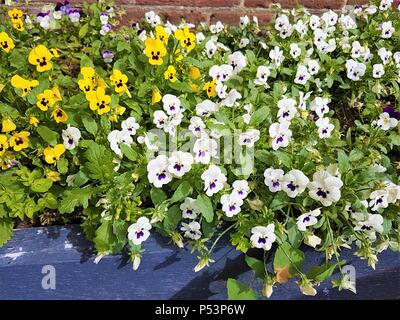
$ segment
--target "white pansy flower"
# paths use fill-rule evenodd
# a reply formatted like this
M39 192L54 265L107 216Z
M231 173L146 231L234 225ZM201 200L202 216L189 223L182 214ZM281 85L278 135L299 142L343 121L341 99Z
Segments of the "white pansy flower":
M394 128L397 127L398 121L396 118L391 118L389 114L390 113L385 112L381 114L378 121L377 122L378 127L386 131L390 129L390 128Z
M313 181L308 184L309 196L313 199L320 202L324 206L330 206L334 202L340 201L341 193L340 189L344 185L340 178L332 176L327 171L324 170L313 173Z
M256 79L254 80L254 84L264 86L267 88L269 87L267 84L268 77L270 76L270 67L266 66L259 66L257 69Z
M311 15L309 22L309 25L312 30L316 30L320 25L320 20L321 20L319 16L315 15Z
M375 232L382 233L383 233L383 224L384 220L381 214L369 214L367 220L363 221L358 221L355 227L354 228L355 231L359 231L364 232L371 241L375 241L376 240L376 236Z
M298 58L301 54L301 48L299 47L297 43L291 43L290 46L290 52L291 56L295 59Z
M200 212L196 203L196 200L192 198L188 197L186 197L184 202L180 205L180 208L182 212L182 216L184 219L188 219L195 220L200 213Z
M150 11L145 13L145 18L148 23L153 27L154 27L161 24L161 20L160 16L158 16L154 11Z
M303 65L299 65L297 68L296 76L295 77L294 82L297 84L305 85L311 76L309 72L307 67Z
M216 193L217 193L223 189L224 185L227 180L226 176L222 173L220 168L218 166L214 165L210 165L208 169L201 174L201 178L204 182L205 187L204 188L205 193L206 191L207 196L211 196Z
M385 11L391 8L392 4L393 4L393 0L381 0L379 7L379 10Z
M166 94L162 99L163 105L164 110L166 111L168 115L172 115L183 112L184 110L179 99L174 95L170 94Z
M289 122L285 121L278 123L273 123L269 128L269 134L272 139L273 137L272 147L275 151L276 150L281 147L287 147L289 143L289 141L292 135L292 131L289 128Z
M211 59L214 55L216 52L218 48L215 41L209 39L205 45L205 52L208 58Z
M197 116L208 117L213 113L217 111L218 109L216 103L212 102L212 101L207 99L196 105L196 114Z
M206 38L204 34L202 33L204 32L200 32L196 33L196 38L197 44L201 44L205 39Z
M295 99L289 98L284 98L280 100L279 100L277 104L279 110L277 115L279 119L279 122L285 121L289 121L293 119L297 111L296 107L297 103Z
M247 38L243 38L240 40L239 47L240 48L245 48L250 42L251 41Z
M147 240L150 235L149 231L152 227L148 218L146 217L141 217L136 221L138 222L134 223L128 227L128 239L134 243L132 244L139 245L146 240Z
M255 142L257 142L260 138L260 131L256 129L251 129L239 134L239 137L238 144L243 146L243 145L249 148L251 148L253 147Z
M222 195L220 201L222 205L222 210L226 215L228 217L232 217L240 213L243 202L242 198L240 197L235 193L232 193L228 195Z
M248 182L245 180L236 180L232 185L233 188L232 193L234 195L242 199L245 199L250 191L250 188Z
M389 192L386 190L376 190L371 193L369 197L370 198L369 207L370 207L372 211L376 211L380 209L381 208L387 208L389 203L388 200Z
M168 124L168 117L163 110L156 110L153 114L153 122L156 126L158 128L165 128Z
M219 21L215 24L210 25L210 29L211 33L216 34L222 32L224 30L224 26L222 22L220 21Z
M252 236L251 234L250 240L255 248L258 248L263 249L267 251L271 249L272 243L274 243L276 239L276 236L274 232L276 226L272 223L267 226L268 227L261 226L257 226L252 228L251 230Z
M280 169L269 168L264 171L264 182L271 192L276 192L282 190L282 182L284 175L284 170Z
M220 105L230 107L236 106L238 103L235 101L242 98L242 96L236 89L232 89L220 103Z
M240 19L240 26L243 28L247 26L250 22L250 20L248 16L247 15L245 16L241 16Z
M108 136L108 140L110 144L110 148L120 157L122 158L123 156L120 146L122 144L130 145L134 142L129 132L125 131L113 130L115 131L110 132Z
M63 143L66 149L68 150L72 150L76 147L77 147L81 138L81 133L79 129L75 127L68 125L67 129L63 130L62 133Z
M236 74L246 67L247 63L246 57L244 56L242 52L238 51L236 51L228 56L228 64L232 66L233 70L233 74Z
M196 137L200 137L204 132L204 128L205 130L206 126L203 121L200 117L195 116L190 119L189 131L190 130Z
M331 135L332 130L334 129L334 125L331 123L330 122L329 118L319 118L316 122L316 124L318 128L319 137L322 138L329 138Z
M297 195L303 193L309 182L308 176L307 178L302 171L295 169L291 170L285 174L282 180L282 191L285 191L288 196L294 199Z
M302 231L306 231L306 229L308 226L312 226L316 224L317 224L318 220L316 217L317 217L321 214L321 210L319 208L312 211L305 213L301 215L297 218L297 224L298 230Z
M298 20L296 24L294 26L295 30L297 31L300 36L300 38L303 38L307 33L308 29L306 25L302 20Z
M212 78L217 80L218 81L225 81L229 80L229 79L233 73L233 68L232 66L227 64L224 64L220 66L216 65L212 66L209 71L209 76Z
M391 38L394 32L395 32L395 28L393 26L391 21L387 21L389 22L383 22L380 27L381 31L381 38L387 39Z
M335 26L338 20L338 16L334 11L330 10L326 12L321 17L323 21L324 21L327 26Z
M269 52L269 56L272 60L275 67L279 67L281 65L285 58L282 50L277 46L275 46L274 49L273 49Z
M201 228L200 224L196 221L191 221L193 222L187 223L182 222L182 225L180 230L184 232L184 237L194 240L196 240L200 239L202 235Z
M169 162L168 171L174 175L174 176L181 177L186 173L190 171L194 160L192 155L190 153L179 151L174 151L171 155L168 160Z
M198 139L197 139L194 145L193 149L194 155L195 153L194 161L197 163L207 164L210 162L211 158L217 155L217 150L218 146L217 142L206 135L205 135Z
M382 61L384 65L387 65L390 61L391 55L392 57L392 52L383 47L378 50L378 54Z
M320 66L317 60L309 60L307 63L308 71L310 74L311 75L315 75L319 72L320 68Z
M372 15L376 13L378 8L376 8L378 7L374 5L370 5L366 7L365 10L368 14Z
M383 64L374 64L373 67L373 71L372 73L374 78L381 78L384 74L385 73Z
M348 30L352 29L356 29L357 27L357 25L354 19L349 15L347 15L341 14L341 17L339 18L339 22L344 29Z
M312 92L309 92L305 93L301 91L299 91L299 101L298 108L301 110L306 110L307 108L307 102L310 97Z
M327 112L328 114L329 110L328 104L330 103L330 99L329 98L319 97L315 97L313 101L312 101L310 105L310 109L315 112L318 116L319 117L323 117Z
M136 130L140 127L138 123L136 123L136 119L134 117L130 117L123 121L122 120L121 127L123 131L125 131L129 132L130 135L134 135L136 134Z
M275 28L277 31L281 31L288 28L290 26L290 22L288 16L286 15L281 15L277 17L275 21Z
M227 91L227 85L224 84L224 82L218 81L216 83L216 87L215 89L217 94L220 99L222 99L226 98L228 94Z
M169 183L172 179L172 175L168 172L168 168L169 164L168 157L164 155L159 155L154 159L150 160L147 166L148 175L148 179L150 183L152 183L155 187L160 188L165 184Z

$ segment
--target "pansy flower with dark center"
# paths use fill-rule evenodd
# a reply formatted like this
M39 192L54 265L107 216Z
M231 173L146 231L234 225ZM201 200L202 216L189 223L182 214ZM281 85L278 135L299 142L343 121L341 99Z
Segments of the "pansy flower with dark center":
M14 42L12 38L5 32L0 32L0 48L7 53L8 53L15 48Z
M145 41L145 53L148 58L149 63L153 65L162 65L163 63L163 58L167 53L167 51L162 41L158 39L147 38Z
M35 66L38 72L42 72L47 71L51 69L53 65L51 61L54 56L53 55L44 45L38 45L37 47L33 48L29 54L28 59L29 63Z

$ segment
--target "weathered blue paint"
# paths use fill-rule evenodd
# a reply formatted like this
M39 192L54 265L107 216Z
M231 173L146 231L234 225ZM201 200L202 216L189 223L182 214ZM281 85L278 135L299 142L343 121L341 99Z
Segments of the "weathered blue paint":
M0 299L226 299L226 280L231 277L251 284L260 291L261 285L245 264L243 256L225 241L218 245L213 256L216 262L209 267L196 274L193 269L197 262L196 255L190 254L189 249L180 249L168 244L166 239L154 234L144 245L146 252L139 271L134 271L126 255L106 256L97 265L93 263L95 257L91 244L85 240L79 227L73 226L38 228L17 230L14 237L7 245L0 249ZM352 251L344 249L341 256L356 268L358 295L348 292L339 292L331 287L329 282L323 283L317 289L319 294L311 299L400 299L400 256L388 250L378 256L380 260L375 271L368 267L366 261L362 261L352 255ZM271 299L310 299L301 294L293 280L287 284L276 286ZM53 265L56 270L56 290L43 290L41 284L43 275L41 271L44 265ZM311 250L307 250L305 270L311 265L323 262L324 258Z

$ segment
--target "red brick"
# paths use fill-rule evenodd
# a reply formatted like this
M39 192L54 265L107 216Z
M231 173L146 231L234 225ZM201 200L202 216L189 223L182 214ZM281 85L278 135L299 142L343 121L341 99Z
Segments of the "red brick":
M244 2L244 6L247 7L262 7L266 8L270 6L274 1L270 0L245 0Z
M137 21L142 19L147 11L154 10L158 14L173 23L180 22L184 17L187 22L191 23L208 22L209 18L209 14L208 13L198 9L174 9L163 7L158 8L141 6L136 6L127 8L124 18L130 20Z
M147 6L156 5L161 5L178 6L201 7L230 7L239 6L241 0L173 0L175 1L167 0L136 0L136 5L149 5Z
M360 5L368 3L368 0L348 0L347 3L347 5Z
M211 14L210 20L211 24L213 22L220 21L232 24L238 24L241 16L248 15L249 17L256 16L258 17L259 23L264 24L270 22L274 15L270 12L264 11L255 11L243 10L239 11L235 10L221 10L215 12Z
M329 0L325 1L319 0L282 0L274 1L276 0L272 1L275 3L279 3L283 6L281 7L290 8L294 7L298 4L301 4L308 8L317 9L339 9L346 5L346 0Z

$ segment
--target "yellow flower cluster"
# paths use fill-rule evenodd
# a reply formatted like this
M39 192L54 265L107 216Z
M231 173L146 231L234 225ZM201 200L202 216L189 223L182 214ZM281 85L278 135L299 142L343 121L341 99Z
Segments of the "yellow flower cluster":
M12 24L15 29L19 31L23 31L25 30L24 25L22 18L24 14L21 10L15 8L13 9L8 11L8 16L10 17Z
M0 145L0 157L4 157L3 156L9 148L13 148L14 151L21 151L29 146L29 138L30 133L26 131L17 132L13 133L17 128L13 120L8 117L3 117L1 124Z

